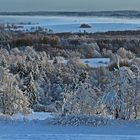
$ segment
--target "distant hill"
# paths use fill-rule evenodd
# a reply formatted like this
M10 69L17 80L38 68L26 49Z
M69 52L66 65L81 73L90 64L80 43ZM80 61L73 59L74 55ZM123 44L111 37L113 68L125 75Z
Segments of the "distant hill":
M24 15L33 16L37 16L35 15L42 16L98 16L113 17L120 17L135 18L140 18L140 11L132 11L126 10L128 11L88 11L86 12L82 11L84 12L80 11L81 12L73 11L75 12L69 11L40 11L24 12L0 12L0 15L9 15L26 16Z

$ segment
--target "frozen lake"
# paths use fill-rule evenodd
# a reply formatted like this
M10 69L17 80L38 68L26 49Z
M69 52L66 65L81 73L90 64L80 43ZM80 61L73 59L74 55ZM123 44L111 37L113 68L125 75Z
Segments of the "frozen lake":
M11 24L15 24L22 27L20 30L31 30L31 27L35 27L33 28L39 27L39 26L44 28L45 29L50 29L54 31L52 32L82 32L85 30L88 32L95 32L114 31L132 30L136 30L140 29L140 19L120 18L99 17L77 17L55 16L0 16L0 23L2 23L7 24L7 23ZM83 29L79 28L81 24L88 24L92 26L92 28L87 29Z

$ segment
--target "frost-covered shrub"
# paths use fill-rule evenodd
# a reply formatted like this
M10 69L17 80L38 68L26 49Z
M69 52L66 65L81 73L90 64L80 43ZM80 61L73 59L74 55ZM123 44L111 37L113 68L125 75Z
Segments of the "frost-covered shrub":
M86 66L84 65L79 57L76 58L76 57L73 58L71 58L68 62L68 64L72 64L76 69L77 67L77 69L81 67L81 68Z
M53 61L54 64L59 63L64 63L64 58L60 56L56 56Z
M35 112L50 112L57 113L57 105L56 107L55 103L51 103L53 104L45 105L37 104L33 106L33 108Z
M100 57L101 57L99 45L98 47L97 43L92 43L86 44L88 43L84 43L80 45L79 45L77 49L79 49L77 50L87 58Z
M67 116L60 116L49 119L48 122L49 124L54 125L70 126L81 126L79 125L87 126L91 126L95 127L104 125L108 124L108 119L102 117L92 116L88 116L80 115L82 116L78 115L80 116L74 115L69 115Z
M112 61L114 59L114 55L112 51L112 50L103 49L102 52L102 57L103 57L107 58L105 57L109 58L107 57L111 58Z
M117 52L117 53L121 58L126 59L130 59L135 58L135 54L130 51L126 50L123 48L119 48Z

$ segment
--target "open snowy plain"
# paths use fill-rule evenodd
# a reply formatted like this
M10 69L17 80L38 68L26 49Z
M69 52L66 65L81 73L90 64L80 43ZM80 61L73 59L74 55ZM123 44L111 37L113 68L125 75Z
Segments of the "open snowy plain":
M50 114L46 113L33 113L26 118L26 120L20 115L16 115L11 119L13 120L5 120L1 119L0 124L0 140L27 140L25 139L32 140L82 140L139 140L140 138L140 121L131 121L127 122L123 121L118 121L120 122L115 121L105 126L96 127L82 126L55 126L47 124L46 118L54 117Z

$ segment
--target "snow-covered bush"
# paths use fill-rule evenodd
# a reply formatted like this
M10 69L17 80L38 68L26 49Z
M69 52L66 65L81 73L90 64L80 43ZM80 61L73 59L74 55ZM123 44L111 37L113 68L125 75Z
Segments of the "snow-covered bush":
M80 116L74 115L70 115L66 116L60 116L52 118L51 117L48 121L47 119L47 123L52 124L50 125L55 125L70 126L81 126L79 125L87 126L91 126L95 127L99 126L106 125L109 123L108 119L101 117L96 116L92 116L78 115Z
M135 54L130 51L126 50L123 48L119 48L117 52L118 55L123 59L131 59L135 58Z
M56 56L53 61L54 64L59 63L64 63L64 58L60 56Z

